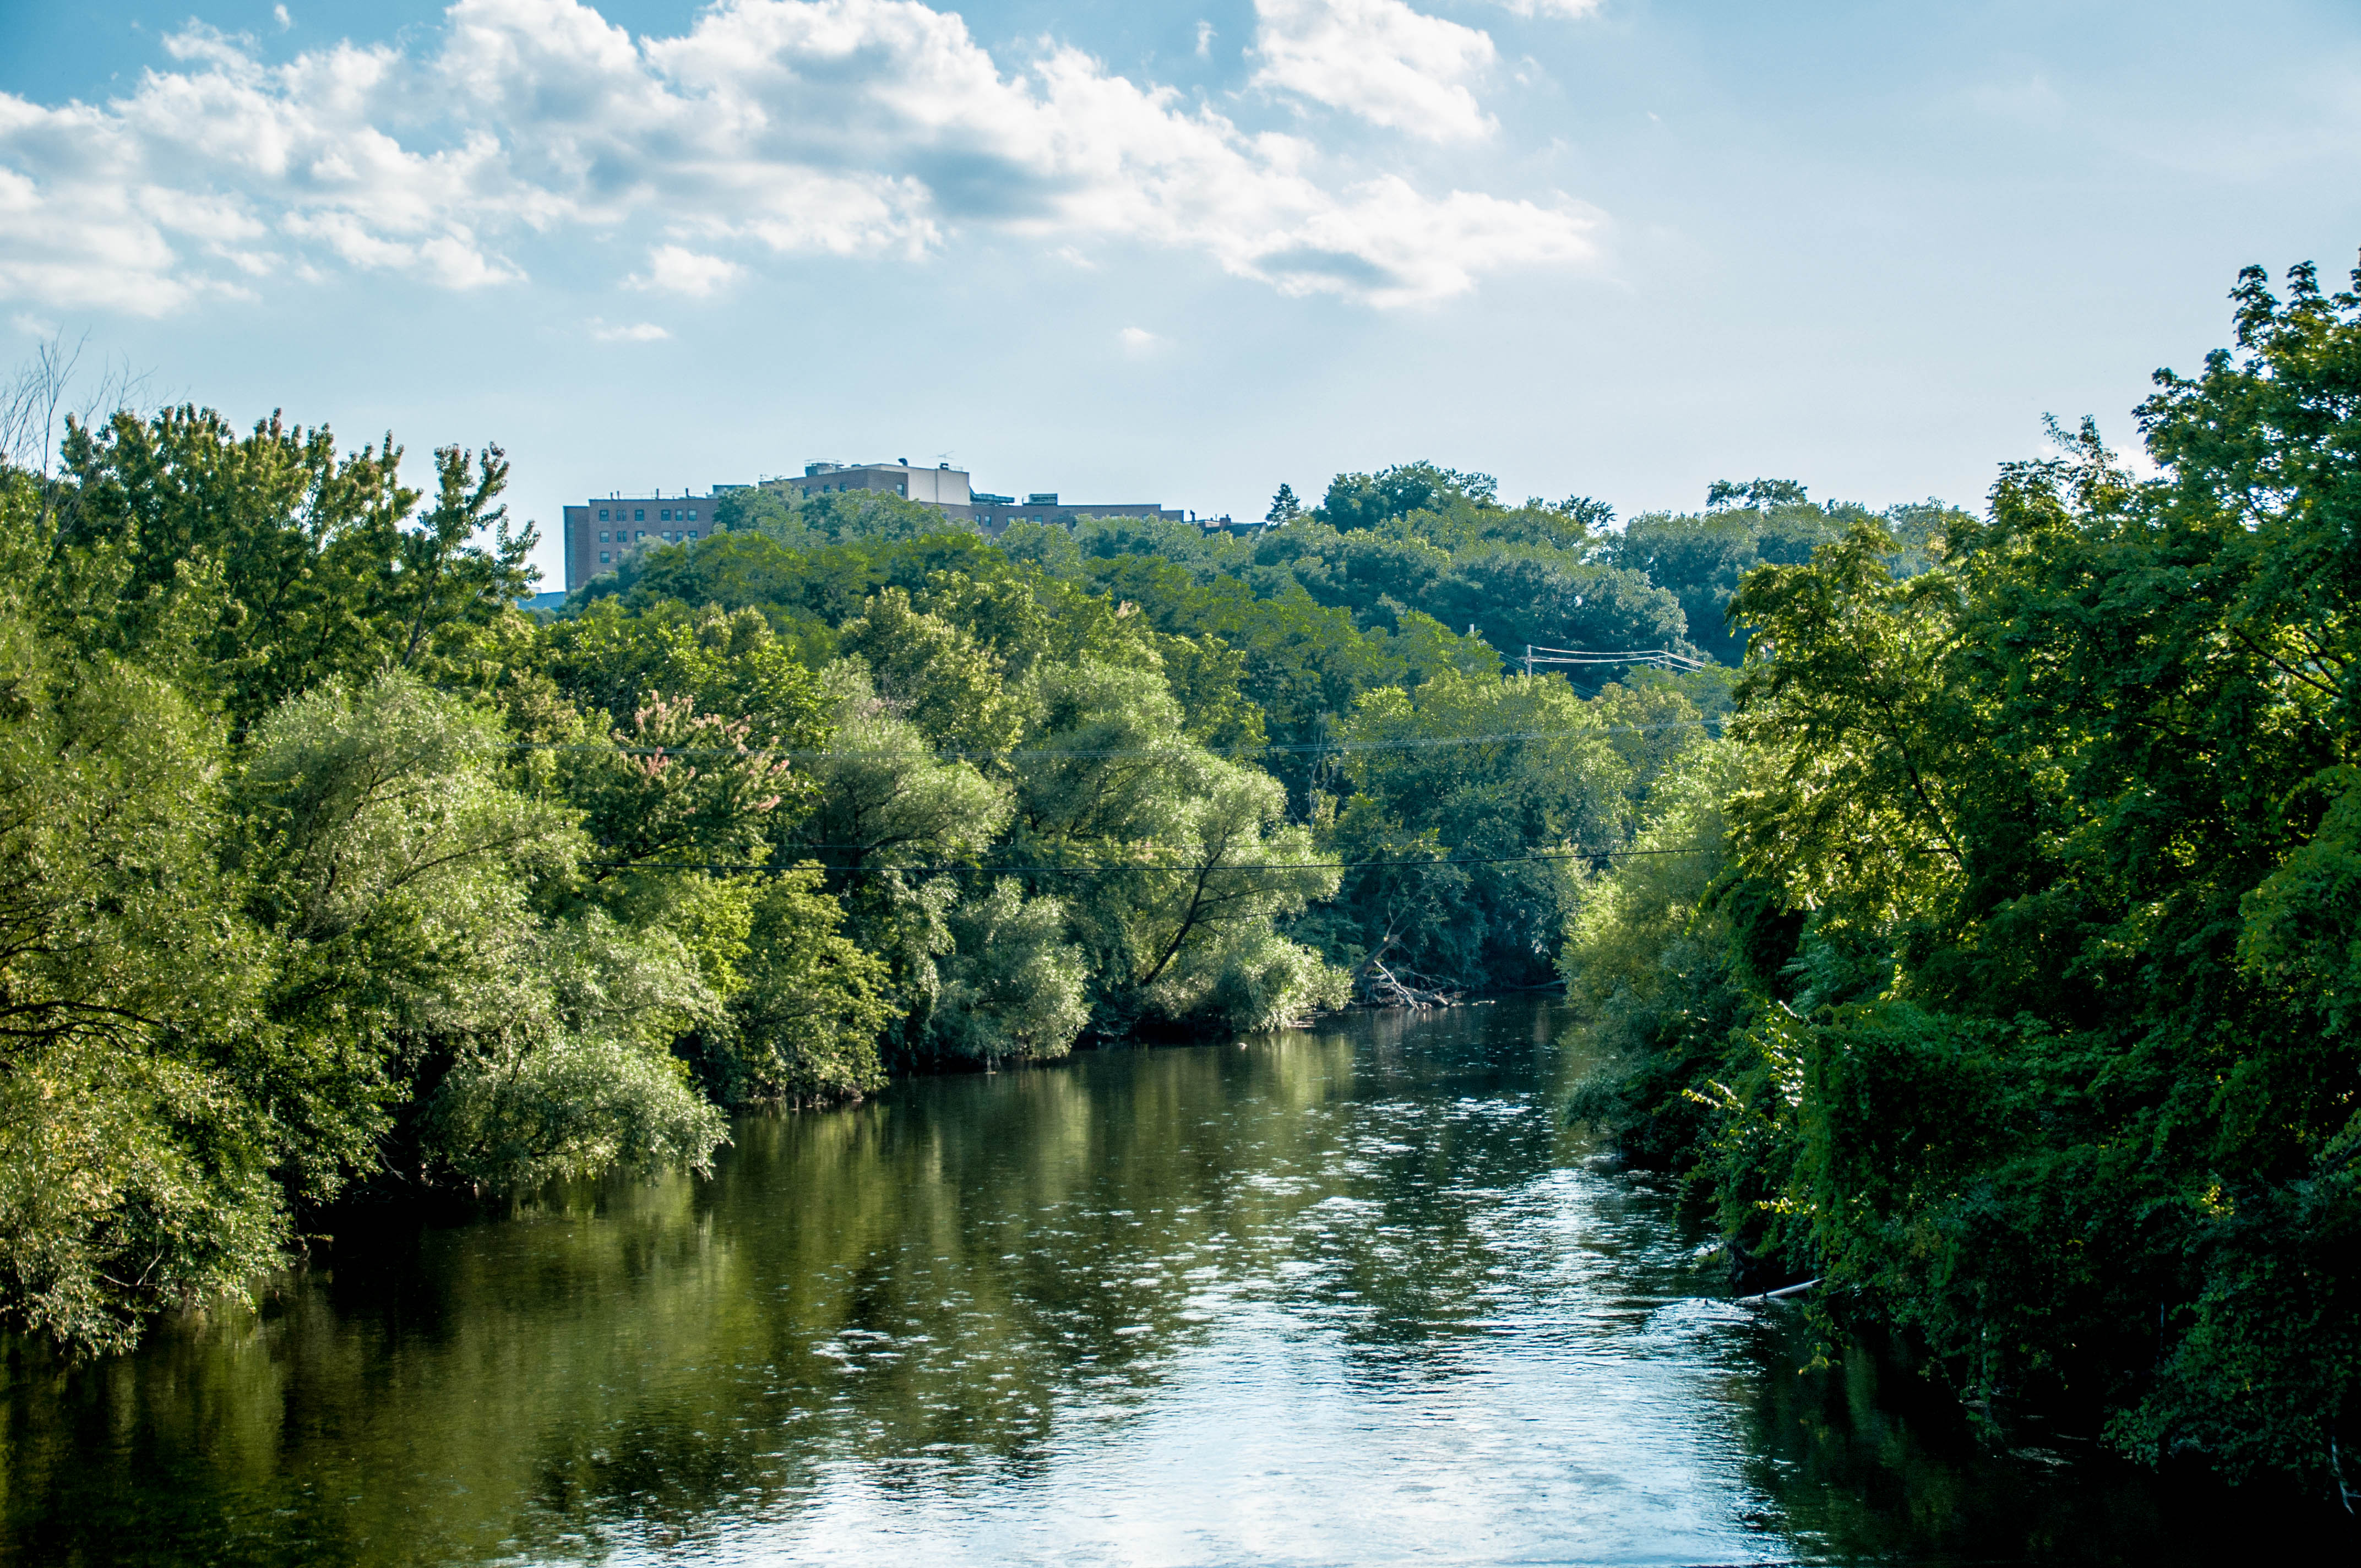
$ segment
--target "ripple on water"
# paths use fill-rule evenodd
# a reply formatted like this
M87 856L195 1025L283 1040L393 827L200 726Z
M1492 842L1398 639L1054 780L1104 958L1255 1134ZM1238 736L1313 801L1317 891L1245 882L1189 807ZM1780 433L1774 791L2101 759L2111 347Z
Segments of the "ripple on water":
M290 1281L263 1317L183 1323L120 1364L9 1384L0 1558L159 1563L650 1562L1235 1563L2008 1560L2038 1530L2063 1562L2155 1515L2146 1493L2103 1493L2081 1515L2052 1462L1938 1454L1878 1402L1861 1368L1801 1377L1776 1314L1720 1300L1711 1264L1659 1189L1602 1169L1554 1109L1580 1066L1550 1047L1547 1006L1521 1003L1411 1020L1367 1017L1231 1047L1096 1053L1051 1070L913 1083L848 1111L743 1122L716 1178L557 1192L512 1220L349 1242L335 1267Z

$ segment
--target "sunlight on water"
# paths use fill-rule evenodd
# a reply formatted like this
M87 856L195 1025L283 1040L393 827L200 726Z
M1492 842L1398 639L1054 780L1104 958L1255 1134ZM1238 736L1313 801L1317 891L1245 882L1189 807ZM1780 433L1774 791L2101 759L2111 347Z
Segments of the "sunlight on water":
M19 1350L7 1386L5 1535L10 1559L171 1563L651 1562L1200 1563L1881 1561L2131 1560L2155 1549L2160 1527L2137 1479L1928 1442L1883 1404L1866 1362L1806 1376L1792 1310L1730 1303L1664 1189L1604 1169L1557 1109L1581 1065L1554 1047L1548 1005L1507 1003L1418 1019L1377 1014L1232 1047L1102 1052L1046 1070L910 1083L851 1111L743 1120L719 1175L556 1193L509 1218L345 1238L333 1262L284 1282L261 1311L173 1325L132 1359L75 1372Z

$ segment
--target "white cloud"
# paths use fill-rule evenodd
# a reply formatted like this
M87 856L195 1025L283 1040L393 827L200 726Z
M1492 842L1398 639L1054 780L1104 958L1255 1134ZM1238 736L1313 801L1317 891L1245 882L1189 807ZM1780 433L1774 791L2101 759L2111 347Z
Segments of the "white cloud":
M635 287L697 297L705 297L736 280L744 269L738 264L722 258L697 253L680 246L668 244L652 248L647 273L628 280Z
M1255 51L1262 60L1253 84L1281 90L1350 112L1377 124L1439 141L1480 138L1497 127L1467 84L1495 62L1496 51L1488 33L1416 11L1402 0L1257 0L1258 25Z
M273 6L273 16L282 32L289 29L292 27L291 17L285 4L278 4Z
M1595 13L1601 0L1495 0L1512 14L1528 17L1538 16L1575 18Z
M1353 293L1379 307L1415 304L1463 293L1473 287L1479 273L1515 266L1571 266L1588 261L1597 252L1591 235L1604 221L1595 209L1567 205L1550 208L1456 190L1438 202L1425 197L1398 177L1387 177L1352 189L1346 201L1306 225L1303 244L1294 251L1265 258L1262 271L1288 293L1323 291Z
M1107 242L1199 251L1234 275L1384 306L1439 299L1501 268L1579 262L1591 255L1595 214L1560 198L1546 203L1455 191L1439 199L1336 158L1305 137L1249 130L1173 91L1116 75L1081 51L1045 42L1005 70L953 15L911 0L718 0L680 37L636 38L577 0L458 0L423 48L344 44L269 65L247 43L195 26L169 40L173 61L106 104L49 107L0 93L0 300L160 315L277 280L379 269L456 290L518 284L526 275L514 254L544 234L585 236L664 225L691 242L658 245L634 283L690 293L717 288L766 255L929 256L962 231L986 229L1058 248ZM1432 136L1475 136L1489 126L1465 82L1493 58L1488 38L1388 0L1263 0L1289 24L1262 37L1270 83Z
M1169 345L1168 340L1146 329L1135 326L1126 326L1117 334L1120 346L1126 357L1136 360L1147 359L1153 356L1161 349Z
M1200 59L1210 59L1210 45L1217 32L1210 21L1200 19L1196 25L1196 37L1195 54Z
M598 318L592 318L588 323L593 340L603 342L649 342L668 339L673 335L667 329L654 323L644 322L628 324L609 324Z

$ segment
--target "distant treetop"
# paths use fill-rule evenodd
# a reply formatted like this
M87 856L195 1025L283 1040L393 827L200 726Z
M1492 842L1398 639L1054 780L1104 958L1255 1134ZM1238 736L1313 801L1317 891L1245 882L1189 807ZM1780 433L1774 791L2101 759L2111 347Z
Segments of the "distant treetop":
M1707 501L1708 510L1737 507L1768 510L1780 507L1810 504L1806 485L1792 480L1758 478L1748 481L1719 480L1709 485Z

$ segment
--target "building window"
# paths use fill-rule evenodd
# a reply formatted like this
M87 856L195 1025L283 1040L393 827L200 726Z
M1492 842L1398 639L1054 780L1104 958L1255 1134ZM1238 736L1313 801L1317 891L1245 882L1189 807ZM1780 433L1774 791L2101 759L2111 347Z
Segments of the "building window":
M659 521L671 521L671 512L670 509L664 509L660 510L659 517Z
M603 531L599 533L598 538L600 543L606 543L609 542L609 534L608 531Z
M600 521L609 521L609 510L606 509L601 509L598 512L598 517Z
M635 509L633 515L633 521L645 521L645 509Z
M697 530L690 530L687 533L688 540L695 541L697 537Z
M610 562L612 554L609 552L601 552L599 555L599 560L601 564L607 564Z
M686 514L688 521L697 521L698 517L698 513L697 509L688 509Z
M644 530L635 531L634 539L643 540L646 536L646 532Z

